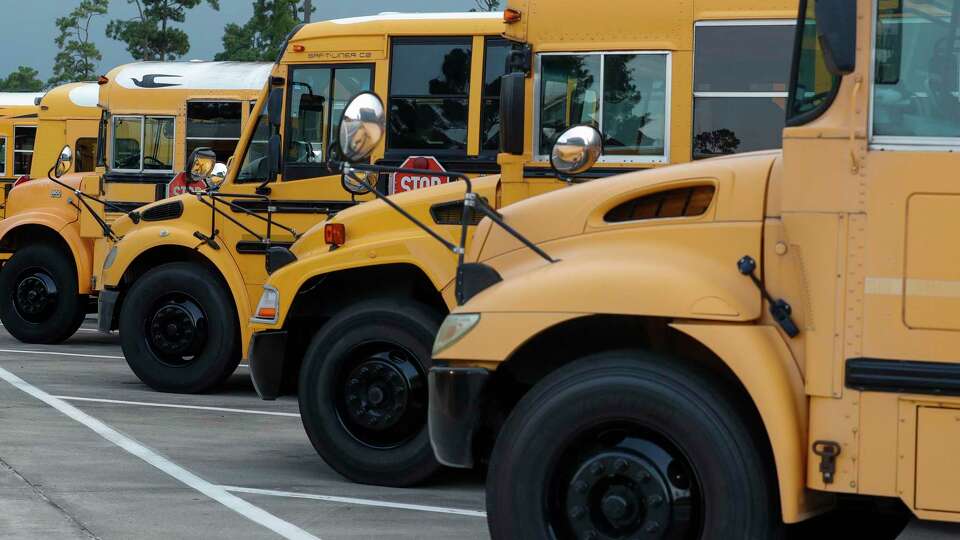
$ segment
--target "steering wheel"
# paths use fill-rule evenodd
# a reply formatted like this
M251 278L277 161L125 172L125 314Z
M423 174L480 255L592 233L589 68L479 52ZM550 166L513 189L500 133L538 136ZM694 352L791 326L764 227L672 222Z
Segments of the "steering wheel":
M170 168L167 164L152 156L144 156L143 159L144 165L150 164L151 166L159 168Z

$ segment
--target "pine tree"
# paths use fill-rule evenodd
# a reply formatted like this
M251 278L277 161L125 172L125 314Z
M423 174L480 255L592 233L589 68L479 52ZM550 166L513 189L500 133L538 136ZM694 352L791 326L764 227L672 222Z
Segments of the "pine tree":
M299 0L254 0L253 5L253 14L250 20L242 26L232 23L225 26L223 38L223 51L214 56L216 60L245 61L275 61L289 33L302 19L305 8Z
M174 60L186 54L190 49L189 38L186 33L178 28L171 27L173 23L184 23L186 16L186 12L200 5L204 0L127 0L131 4L137 5L138 16L128 20L112 20L108 25L106 32L109 38L127 43L127 50L136 60ZM219 11L219 0L205 0L214 9Z
M471 9L472 12L479 11L497 11L500 7L500 0L474 0L478 8Z
M47 83L51 86L75 81L92 80L96 74L97 62L102 60L102 55L90 38L90 24L95 17L106 14L109 0L81 0L80 4L69 15L56 19L56 25L60 34L54 39L59 49L53 68L53 75Z
M44 83L38 77L38 71L27 66L19 66L17 70L11 73L5 78L0 78L0 91L11 92L38 92L43 89Z

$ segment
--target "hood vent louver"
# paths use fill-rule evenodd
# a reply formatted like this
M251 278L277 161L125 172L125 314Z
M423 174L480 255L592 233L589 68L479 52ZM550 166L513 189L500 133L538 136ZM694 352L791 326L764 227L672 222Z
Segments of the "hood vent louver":
M430 209L431 216L436 224L441 225L461 225L463 210L463 201L455 201L453 202L441 203L433 205ZM476 226L482 220L483 216L480 212L471 212L470 221L470 225Z
M149 208L141 212L141 218L145 221L161 221L179 218L183 212L183 205L181 201L173 201L166 203L157 205Z
M604 220L609 223L656 219L688 217L695 217L704 214L711 205L715 192L715 188L712 184L671 189L641 196L627 201L615 207L606 213Z

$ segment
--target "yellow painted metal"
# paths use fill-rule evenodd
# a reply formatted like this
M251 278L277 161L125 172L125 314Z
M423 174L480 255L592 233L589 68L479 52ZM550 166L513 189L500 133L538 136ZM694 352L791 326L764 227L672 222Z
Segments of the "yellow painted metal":
M744 171L756 168L757 156L739 156L625 176L627 181L584 186L575 198L570 190L519 203L502 211L508 221L562 262L550 266L487 224L479 225L469 259L491 263L505 279L454 311L480 314L480 323L457 343L436 356L454 366L491 366L511 359L521 346L562 323L568 328L580 317L595 315L668 318L672 325L709 349L738 377L759 411L776 461L784 521L799 521L815 512L829 492L901 498L920 519L960 521L955 457L960 448L960 397L858 390L847 386L845 367L850 359L866 358L881 362L918 361L955 367L960 340L959 259L948 238L957 225L959 192L954 173L960 160L951 143L938 147L907 139L891 146L872 142L870 121L876 12L874 2L858 0L856 69L842 78L834 100L819 118L784 130L782 157L770 157L768 170L745 184L739 181ZM633 221L616 234L600 234L590 228L593 208L625 197L628 188L667 189L684 169L686 178L720 179L729 174L735 187L717 182L716 208L696 219ZM741 282L730 250L749 255L753 244L763 282L773 297L789 300L801 334L791 339L774 323L755 288L735 322L680 310L692 296L713 296L734 307ZM834 481L825 483L812 443L819 440L834 441L840 448ZM518 38L528 38L537 27L532 19L509 30ZM651 251L656 250L656 273L637 272ZM743 209L722 220L721 211L729 205ZM701 268L714 278L709 284L695 278ZM618 245L622 233L636 240ZM619 282L617 272L637 279ZM632 293L643 290L651 301ZM688 251L702 259L685 259ZM760 10L759 2L743 2Z
M390 39L397 37L472 36L475 51L483 51L483 39L502 34L503 24L499 17L486 14L451 14L437 17L412 15L388 15L320 22L306 25L295 34L272 75L287 81L291 66L373 64L373 89L381 98L388 96L390 77ZM124 218L117 221L117 231L126 236L117 245L117 257L111 268L100 275L101 286L118 287L124 274L134 261L160 246L180 246L194 249L198 244L194 231L210 232L211 211L194 198L183 198L184 214L175 221L134 225ZM246 350L250 330L246 324L258 300L262 285L267 279L263 254L237 251L238 242L256 240L249 232L222 218L217 218L218 257L208 257L224 277L234 297L242 330L241 342ZM342 189L339 174L292 181L276 180L268 183L271 199L281 201L315 201L350 202L351 196ZM441 251L426 239L417 237L412 243L399 249L391 244L381 251L375 244L360 252L343 249L330 258L332 266L352 264L357 260L379 263L383 261L420 260L424 250ZM250 122L239 143L237 158L220 190L224 193L254 195L258 184L236 182L239 165L253 135L253 126ZM275 220L301 233L311 230L327 216L321 213L281 213L273 215ZM468 158L475 157L479 149L480 97L471 94L468 128ZM453 262L434 253L433 259L443 261L432 274L441 286L452 278ZM266 234L264 222L234 212L231 217L260 234ZM473 56L471 81L483 83L483 55L478 52ZM293 241L291 233L273 227L272 239ZM250 115L258 117L266 95L266 89ZM372 155L374 162L384 156L385 142ZM421 196L417 191L397 196L413 201ZM407 229L396 228L393 232L398 235L417 236ZM318 247L309 241L302 241L303 249L308 250ZM485 192L494 197L495 182ZM428 215L429 205L415 210ZM367 195L358 200L371 200L373 196ZM168 232L162 239L159 234L162 229ZM361 204L358 216L364 215Z
M738 0L692 0L640 6L629 0L614 0L591 5L588 11L575 0L511 0L506 7L521 11L521 22L504 26L506 38L530 46L535 57L556 52L662 52L670 54L670 137L666 144L672 162L686 162L692 158L693 33L696 23L732 19L771 19L790 20L796 17L796 0L782 0L762 5ZM356 256L349 264L341 251L360 254L385 251L419 255L410 261L438 288L448 306L454 306L453 281L455 258L426 234L412 227L405 218L378 202L342 212L331 220L346 225L348 243L332 254L323 242L321 229L312 230L292 248L299 260L271 276L268 283L280 291L280 318L275 324L251 323L251 332L283 327L293 299L306 281L321 275L395 262L388 258ZM534 148L534 122L539 80L532 76L526 79L523 155L499 154L501 170L496 198L487 199L499 207L536 201L535 196L569 186L553 176L547 161ZM755 166L736 179L724 172L705 177L690 174L682 167L673 175L680 187L694 182L737 183L738 189L756 191L755 203L748 207L749 198L726 197L702 218L706 223L718 217L724 220L757 219L763 212L762 199L767 173L774 155L754 161ZM673 314L707 313L720 318L746 320L757 315L759 303L746 283L743 293L730 298L713 298L708 295L685 297L657 308ZM510 214L522 231L544 231L556 237L581 234L586 230L577 217L562 213L546 216L531 212ZM431 215L418 209L461 199L462 188L458 191L431 189L403 199L404 207L442 234L454 239L459 227L434 224ZM593 211L587 231L616 235L617 226L603 226L601 209L591 206L591 200L578 200L583 192L576 187L565 190L581 209ZM481 232L474 237L496 252L517 250L520 244L502 234L489 237ZM597 164L596 170L650 169L664 163L605 162ZM646 189L642 185L623 193L618 201L604 201L608 208ZM729 246L732 251L741 249L758 254L759 242ZM635 180L606 180L615 191L620 184ZM656 294L644 304L652 307L664 294ZM697 255L692 251L668 254L680 258ZM705 283L713 279L705 273L696 278ZM625 235L617 249L631 240ZM526 260L524 269L539 262ZM662 255L658 247L647 255ZM656 274L656 270L649 265L644 270ZM513 264L506 255L503 265ZM438 282L436 275L446 276ZM536 288L523 291L532 294Z

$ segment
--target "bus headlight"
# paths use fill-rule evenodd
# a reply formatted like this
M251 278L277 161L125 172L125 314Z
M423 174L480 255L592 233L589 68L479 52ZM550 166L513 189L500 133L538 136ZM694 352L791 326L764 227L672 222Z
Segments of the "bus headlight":
M116 259L118 252L118 246L114 245L108 252L104 260L103 265L103 271L108 270L112 266Z
M460 313L448 315L443 322L438 332L433 348L433 354L437 354L453 345L461 339L475 327L481 318L480 314L474 313Z

